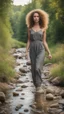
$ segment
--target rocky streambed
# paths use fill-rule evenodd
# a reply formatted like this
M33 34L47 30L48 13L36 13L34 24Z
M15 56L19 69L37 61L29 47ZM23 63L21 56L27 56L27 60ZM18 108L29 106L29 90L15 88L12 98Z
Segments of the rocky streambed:
M44 91L42 94L38 93L36 93L35 87L34 87L32 79L31 70L31 68L30 59L28 55L28 60L25 59L25 48L18 48L20 49L15 49L14 54L13 52L13 56L16 58L16 62L15 71L17 72L17 76L15 78L15 83L10 83L10 89L8 91L6 97L5 94L2 92L0 92L0 114L64 114L64 87L59 87L52 84L56 83L55 84L57 83L58 85L59 82L57 78L52 80L50 83L49 78L50 67L52 67L52 64L51 63L47 64L44 65L42 72L42 81L43 79L42 87Z

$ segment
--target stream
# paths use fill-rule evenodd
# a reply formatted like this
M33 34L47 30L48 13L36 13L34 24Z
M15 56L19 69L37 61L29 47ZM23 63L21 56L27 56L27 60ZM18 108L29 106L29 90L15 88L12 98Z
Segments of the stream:
M16 63L15 70L17 73L18 74L16 78L17 78L16 83L13 84L13 88L9 90L8 91L6 101L7 99L7 102L1 106L1 109L0 114L64 114L64 97L63 99L59 93L64 90L63 86L62 88L55 86L52 85L48 80L47 75L46 77L45 72L48 76L49 70L49 69L51 66L51 64L47 65L46 65L43 67L42 76L43 83L42 84L44 92L45 93L39 94L41 93L36 93L36 90L33 84L31 70L30 59L28 55L28 59L29 60L25 59L25 48L20 48L16 49L14 53L13 54L13 55L16 59ZM49 96L46 95L49 94ZM4 113L3 111L4 109Z

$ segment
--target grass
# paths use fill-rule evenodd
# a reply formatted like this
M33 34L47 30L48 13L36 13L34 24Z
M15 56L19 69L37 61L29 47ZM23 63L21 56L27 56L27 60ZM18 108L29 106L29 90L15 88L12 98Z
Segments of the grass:
M15 61L13 57L9 54L4 52L3 54L0 50L1 55L0 58L0 81L4 82L8 82L6 81L10 80L10 78L15 76L14 65L15 65Z
M19 48L27 46L26 45L26 44L20 41L13 39L12 38L11 45L12 49L14 47L15 48Z
M50 73L50 75L55 77L59 76L61 78L59 79L64 79L64 64L62 62L58 62L60 63L53 66L55 67L51 68Z
M52 55L52 59L50 60L46 58L45 60L45 64L46 63L50 62L53 63L53 66L50 71L50 76L57 77L58 76L62 79L64 79L64 44L58 44L56 45L51 47L53 48L50 48ZM47 55L46 54L46 56L47 56Z
M15 48L25 47L27 45L25 43L21 42L18 41L14 39L10 39L9 43L10 41L10 45L8 49L6 48L8 47L5 48L1 46L0 47L0 56L1 54L0 59L0 82L7 82L11 80L11 78L15 77L16 73L14 69L15 65L15 58L13 57L12 56L9 52L10 49L14 47Z

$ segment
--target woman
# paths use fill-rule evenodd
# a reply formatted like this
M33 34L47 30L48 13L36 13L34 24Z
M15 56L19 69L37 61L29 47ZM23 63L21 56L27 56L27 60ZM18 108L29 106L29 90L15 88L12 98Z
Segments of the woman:
M42 91L42 86L41 86L42 84L41 71L43 67L43 64L45 56L45 49L48 53L49 60L50 58L51 60L52 56L48 47L48 45L46 41L46 30L48 27L48 14L44 11L40 9L36 9L31 11L26 15L26 22L28 29L28 39L26 47L26 59L28 55L28 50L29 48L29 52L31 63L31 67L33 82L36 88L37 93L38 92L42 92L43 90Z

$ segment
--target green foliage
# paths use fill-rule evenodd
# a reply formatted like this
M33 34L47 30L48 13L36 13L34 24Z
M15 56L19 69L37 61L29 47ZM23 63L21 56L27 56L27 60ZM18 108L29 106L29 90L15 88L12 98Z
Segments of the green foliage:
M12 38L11 47L13 48L17 48L26 47L26 44L17 40L13 39Z
M61 78L59 79L64 79L64 63L62 62L58 62L60 63L56 65L51 69L50 73L51 71L50 75L55 77L56 75L56 77L59 76Z
M6 49L10 48L10 42L9 44L11 37L11 36L9 28L6 24L8 23L5 24L2 19L1 17L0 19L0 46L1 46Z
M52 55L52 59L50 60L46 58L45 63L52 62L50 63L54 63L54 64L50 71L50 76L55 76L53 77L58 76L62 79L64 79L64 44L56 44L56 45L50 48Z
M12 0L5 0L7 1L4 0L0 1L0 82L2 78L3 79L4 76L7 80L11 77L15 75L15 71L13 70L14 66L14 60L9 53L9 51L11 47L11 41L12 41L11 37L12 31L11 26L9 20L9 14L11 6Z
M13 6L13 8L11 16L11 23L14 35L13 33L13 37L21 41L26 42L27 42L27 28L25 22L25 18L27 13L33 9L39 8L46 11L49 15L49 27L47 31L47 41L50 43L55 43L59 42L63 43L64 41L64 31L63 33L64 29L64 23L63 19L64 21L64 15L63 17L64 13L64 6L63 8L64 1L62 0L56 0L58 1L52 0L53 1L49 0L48 1L46 0L32 0L32 3L30 3L24 6L19 6L21 5L17 6Z
M45 63L49 62L53 63L57 63L57 64L62 61L63 61L64 56L64 52L63 48L64 50L64 45L62 44L56 44L54 47L54 45L50 47L50 48L52 55L52 59L50 60L47 58L46 57ZM47 56L47 55L46 54L46 56Z
M7 80L11 79L9 78L15 75L15 71L13 70L15 62L14 58L9 54L7 53L6 52L4 48L0 47L0 56L1 54L0 59L0 81L4 76Z
M14 75L13 66L14 63L11 61L14 61L10 56L8 52L10 48L10 47L14 47L19 48L17 47L22 47L26 46L27 38L28 38L27 35L27 27L25 23L26 14L33 9L39 8L46 11L49 15L49 27L47 31L47 41L49 45L51 48L52 55L53 57L51 61L50 59L50 62L55 63L57 63L57 66L55 70L54 68L52 72L51 70L52 75L56 75L55 74L58 76L60 73L60 76L63 76L64 74L62 74L63 70L63 61L64 55L63 50L64 46L62 44L61 46L56 43L64 43L64 1L62 0L32 0L32 3L30 3L24 6L18 5L20 6L16 6L12 5L12 0L3 0L1 1L0 2L0 47L1 45L0 50L0 78L3 74L4 75L8 78L9 76L13 76ZM45 62L49 62L49 61L47 58ZM13 38L15 39L11 39L11 35ZM26 43L21 43L23 42L21 41L25 42ZM11 28L12 25L12 30ZM12 7L12 11L11 9ZM18 39L19 41L17 41ZM19 42L20 40L21 42ZM59 74L58 73L59 71Z

